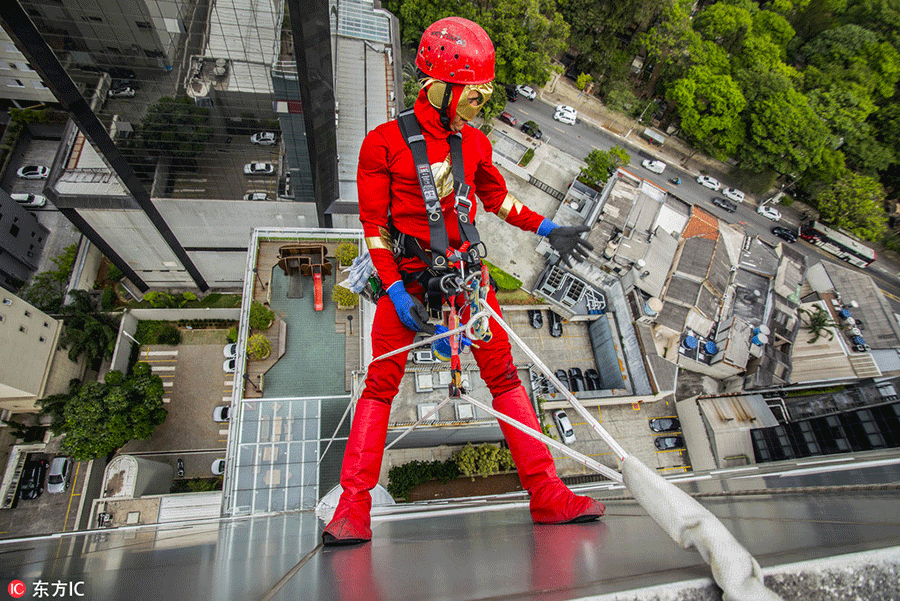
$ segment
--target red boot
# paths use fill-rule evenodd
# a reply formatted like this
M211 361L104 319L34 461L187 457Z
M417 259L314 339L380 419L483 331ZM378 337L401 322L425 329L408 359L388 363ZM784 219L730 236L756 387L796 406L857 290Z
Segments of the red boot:
M370 514L372 501L369 491L377 485L381 466L391 405L369 399L359 399L343 459L340 484L343 490L333 517L321 536L325 546L354 544L371 541Z
M591 521L601 517L606 510L603 504L589 497L577 496L568 489L558 477L551 454L544 443L501 421L500 425L513 456L522 485L529 493L532 518L535 523L554 524ZM541 431L534 409L525 389L521 386L500 395L493 400L493 407L499 411L535 430Z

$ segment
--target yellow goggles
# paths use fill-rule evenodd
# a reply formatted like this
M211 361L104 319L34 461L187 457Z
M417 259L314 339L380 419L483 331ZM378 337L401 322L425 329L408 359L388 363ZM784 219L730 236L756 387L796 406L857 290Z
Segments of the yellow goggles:
M470 121L475 117L490 97L493 91L492 81L481 84L466 84L463 88L457 107L457 114L465 120ZM430 85L427 92L429 102L436 108L440 109L447 86L451 84L431 78L422 81L422 87ZM471 95L474 91L478 95Z

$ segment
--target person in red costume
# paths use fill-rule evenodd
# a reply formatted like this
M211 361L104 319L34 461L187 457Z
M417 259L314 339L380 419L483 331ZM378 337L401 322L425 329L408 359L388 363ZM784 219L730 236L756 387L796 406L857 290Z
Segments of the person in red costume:
M480 26L464 18L450 17L435 22L424 32L415 63L423 75L420 92L413 110L423 137L451 249L460 249L461 240L448 137L460 135L466 183L470 186L468 223L474 223L477 207L473 199L476 194L486 209L515 227L547 237L555 251L568 263L569 254L583 259L590 245L580 236L588 227L561 227L525 206L507 191L506 183L492 161L492 148L484 133L468 125L491 95L494 76L494 47L488 35ZM361 220L371 259L387 293L378 300L372 334L374 357L410 344L418 331L429 331L423 299L425 291L413 275L429 268L418 256L395 256L391 230L412 238L422 249L431 250L429 222L413 155L396 119L375 128L366 136L361 147L357 179ZM343 460L341 476L342 494L334 515L322 534L324 545L354 544L371 540L369 491L378 483L390 410L404 371L407 354L399 354L370 365L364 389L357 404ZM589 497L576 496L559 479L547 446L501 421L500 426L514 458L523 487L529 492L531 517L535 523L557 524L595 520L604 514L605 506ZM531 402L518 377L506 332L492 321L490 339L471 348L483 379L492 395L494 408L536 430L541 429ZM499 314L500 310L492 290L486 300Z

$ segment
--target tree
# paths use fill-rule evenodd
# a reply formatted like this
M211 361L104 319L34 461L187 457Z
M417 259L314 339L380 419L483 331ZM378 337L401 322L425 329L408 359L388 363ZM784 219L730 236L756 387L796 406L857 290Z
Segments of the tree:
M817 193L814 198L817 204L817 208L823 220L832 224L836 227L849 230L868 240L876 240L884 230L887 219L883 208L885 193L880 183L874 178L848 171L842 178Z
M40 310L46 313L56 313L60 308L65 298L65 293L78 250L78 244L72 244L64 249L60 255L51 259L57 268L36 274L32 279L32 283L20 291L20 296L25 300Z
M718 2L706 8L698 14L694 22L694 27L705 39L713 41L725 49L728 53L733 54L739 51L743 46L745 38L750 34L753 23L753 16L749 7L723 2ZM754 4L753 9L759 10Z
M677 80L670 89L667 96L675 105L681 118L681 127L690 142L699 150L721 160L725 160L737 149L743 138L744 130L741 114L747 103L736 82L728 75L715 75L706 67L696 66L689 71L687 77Z
M174 98L163 96L149 108L136 132L135 144L154 158L170 158L176 160L193 159L205 149L206 144L212 135L212 129L208 126L210 109L198 107L189 97Z
M602 186L616 169L630 162L630 156L624 148L615 146L608 151L592 150L585 160L587 166L581 169L579 179L587 185L596 186Z
M60 345L68 350L68 357L75 362L80 355L85 355L89 364L100 359L112 357L118 330L116 321L110 317L97 311L93 298L88 292L81 290L74 290L69 293L73 300L71 304L63 308L64 329L60 339Z
M268 329L274 321L275 316L274 312L258 301L255 300L251 302L251 306L249 314L249 324L251 328L262 330Z
M829 342L834 338L834 333L831 328L839 327L830 317L827 311L820 306L822 305L816 305L814 311L810 311L802 307L798 308L798 312L807 319L804 320L801 316L801 322L805 321L804 325L812 337L806 342L813 345L823 334L827 334Z
M163 387L161 377L152 374L148 364L141 362L134 365L133 376L127 377L117 370L108 371L104 382L90 382L83 385L66 401L63 411L64 422L53 429L55 434L66 434L62 444L62 451L78 460L88 460L108 455L131 440L149 438L157 426L164 421L168 413L163 404ZM42 413L46 411L41 401Z

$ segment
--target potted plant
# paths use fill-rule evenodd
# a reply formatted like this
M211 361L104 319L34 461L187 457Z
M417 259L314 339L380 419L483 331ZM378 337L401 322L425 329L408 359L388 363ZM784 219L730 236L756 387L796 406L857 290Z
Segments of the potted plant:
M249 316L249 324L251 328L259 330L266 330L274 323L275 315L273 311L263 305L260 301L252 300Z
M353 261L359 254L358 245L351 242L345 241L338 245L335 251L335 256L341 266L347 266L351 265Z
M265 360L271 353L271 344L267 337L261 334L254 334L248 338L247 352L250 360Z
M359 303L359 296L344 286L340 285L335 285L332 294L333 301L337 304L338 308L342 310L351 309L357 307Z

